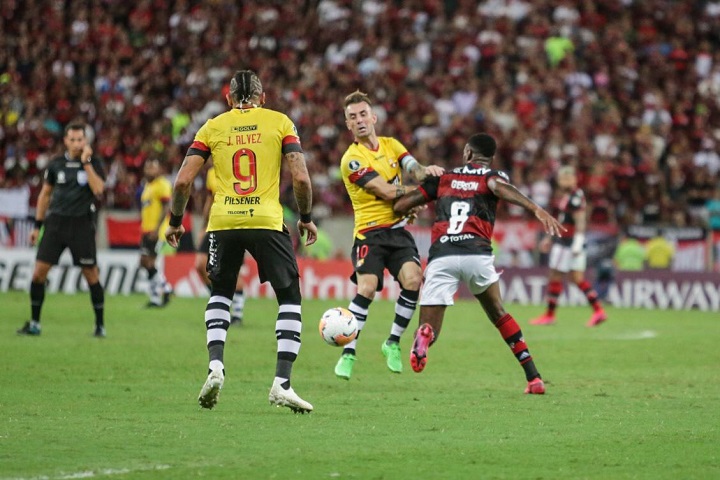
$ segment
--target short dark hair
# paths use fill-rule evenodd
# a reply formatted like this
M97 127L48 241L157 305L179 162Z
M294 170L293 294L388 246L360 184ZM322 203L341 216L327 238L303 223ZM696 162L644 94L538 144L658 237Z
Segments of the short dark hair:
M76 130L82 131L85 136L85 124L81 122L77 121L75 121L70 123L65 127L64 131L64 135L67 136L70 131L72 130Z
M479 133L471 136L467 142L473 153L489 159L494 156L497 148L496 140L488 134L484 133Z
M234 101L242 103L248 103L253 99L259 99L263 91L262 84L257 74L251 70L238 70L233 76L230 82L230 86L229 93Z
M343 105L345 109L348 105L365 102L372 107L372 103L368 95L358 89L345 97Z

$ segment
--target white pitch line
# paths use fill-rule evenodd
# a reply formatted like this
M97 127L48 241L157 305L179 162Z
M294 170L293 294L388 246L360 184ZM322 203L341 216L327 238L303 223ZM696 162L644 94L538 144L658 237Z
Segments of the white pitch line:
M656 331L652 330L644 330L639 332L630 332L612 337L610 337L614 340L642 340L656 338L658 335Z
M0 480L68 480L81 479L120 475L124 475L137 472L152 471L166 470L171 468L171 465L160 465L150 466L133 469L126 468L116 469L106 468L108 469L91 470L66 474L61 474L53 476L43 475L32 477L6 477L0 478Z

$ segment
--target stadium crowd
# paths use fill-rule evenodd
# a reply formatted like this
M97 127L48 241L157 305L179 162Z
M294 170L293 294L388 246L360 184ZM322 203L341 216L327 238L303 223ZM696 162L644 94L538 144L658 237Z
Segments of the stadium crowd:
M341 100L357 87L374 97L384 134L398 137L424 164L457 165L465 138L484 130L499 138L498 167L511 172L513 182L544 207L551 204L554 173L563 164L576 164L591 207L591 222L618 224L720 225L720 2L653 0L403 0L281 0L277 1L99 0L7 0L0 3L0 136L1 140L0 188L30 183L36 198L46 161L62 147L62 127L73 119L84 118L93 129L95 152L105 159L108 173L107 208L136 209L144 160L158 158L176 172L195 131L206 119L226 109L223 96L226 82L238 67L254 68L266 84L268 107L287 112L299 128L315 187L317 217L352 211L337 172L340 158L351 138L344 125ZM504 205L504 217L521 217L525 213Z

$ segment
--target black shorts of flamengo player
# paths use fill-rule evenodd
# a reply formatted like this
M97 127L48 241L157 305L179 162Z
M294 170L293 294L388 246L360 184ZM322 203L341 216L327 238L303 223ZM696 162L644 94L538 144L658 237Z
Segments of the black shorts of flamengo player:
M383 287L384 268L388 270L396 280L403 265L409 261L420 265L419 255L415 241L411 234L403 228L385 229L367 232L363 240L356 238L350 255L354 266L354 272L351 277L352 282L357 283L356 274L374 274L378 279L377 291L381 291Z
M214 290L226 291L231 296L234 291L239 271L243 263L245 250L249 252L257 262L259 277L261 284L269 280L274 290L286 288L294 281L299 278L299 272L290 236L286 228L282 231L263 229L245 229L223 230L208 232L209 242L207 269Z
M72 255L74 266L88 267L97 265L96 252L96 228L92 216L61 216L52 214L45 219L43 235L38 246L37 260L56 266L63 251L68 247Z
M156 236L154 240L150 238L149 234L145 233L141 235L140 252L141 256L147 256L152 258L156 258L158 254L157 251L158 240Z

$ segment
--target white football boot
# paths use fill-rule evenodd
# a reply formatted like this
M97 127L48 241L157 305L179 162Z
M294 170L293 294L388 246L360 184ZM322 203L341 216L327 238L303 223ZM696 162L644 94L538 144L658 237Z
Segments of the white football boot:
M212 409L217 403L220 391L222 389L224 381L224 375L222 370L212 370L208 376L202 388L198 398L198 402L201 407L209 409Z
M282 406L288 407L295 413L308 413L313 411L313 407L310 403L305 401L298 396L291 387L286 390L282 388L279 379L275 379L269 393L269 401L271 405Z

